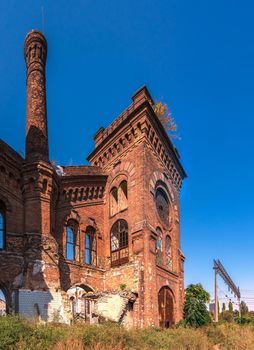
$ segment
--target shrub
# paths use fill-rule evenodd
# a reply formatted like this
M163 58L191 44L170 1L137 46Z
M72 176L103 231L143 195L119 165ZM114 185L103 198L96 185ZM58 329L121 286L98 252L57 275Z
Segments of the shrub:
M0 317L0 350L13 349L15 348L15 344L19 342L24 336L24 335L29 336L32 332L32 328L30 324L26 322L21 320L19 317L7 316L2 316L4 317Z

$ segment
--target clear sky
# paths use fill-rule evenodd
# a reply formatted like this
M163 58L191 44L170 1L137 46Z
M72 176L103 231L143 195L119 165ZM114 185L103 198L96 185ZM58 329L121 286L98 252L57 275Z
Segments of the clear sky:
M44 6L45 32L49 47L47 65L47 85L50 149L51 159L61 164L82 164L93 147L92 137L100 126L106 126L129 104L132 93L143 84L147 85L156 100L162 100L168 104L178 125L182 140L175 142L181 154L181 161L188 174L181 195L181 216L182 248L186 256L185 273L185 284L201 282L209 291L213 291L213 277L212 264L213 258L220 258L235 282L243 290L243 294L254 298L253 262L254 230L253 136L254 118L253 88L254 76L253 14L254 6L252 1L142 0L80 0L44 1L28 0L22 1L0 0L0 24L1 42L0 65L0 137L18 151L24 154L25 126L25 66L23 56L23 44L26 33L32 29L42 29L41 6ZM219 289L227 290L221 280Z

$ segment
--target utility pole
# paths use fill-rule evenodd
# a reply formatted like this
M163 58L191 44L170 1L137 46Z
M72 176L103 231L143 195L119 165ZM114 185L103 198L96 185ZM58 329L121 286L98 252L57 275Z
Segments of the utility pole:
M241 307L240 309L241 303L240 305L241 296L239 287L236 287L236 286L229 275L220 261L221 260L214 260L214 265L213 269L215 270L215 315L214 313L215 322L218 322L218 274L220 275L228 287L234 294L237 297L239 310L239 318L241 318Z

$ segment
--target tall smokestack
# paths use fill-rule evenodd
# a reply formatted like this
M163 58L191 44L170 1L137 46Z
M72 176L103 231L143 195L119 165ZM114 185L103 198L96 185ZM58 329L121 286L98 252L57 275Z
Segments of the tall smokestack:
M27 80L26 84L27 88L26 124L26 162L36 162L41 160L49 162L48 147L47 112L46 105L46 87L45 70L47 51L47 43L45 38L42 33L36 30L32 30L26 37L25 42L24 52L27 71Z

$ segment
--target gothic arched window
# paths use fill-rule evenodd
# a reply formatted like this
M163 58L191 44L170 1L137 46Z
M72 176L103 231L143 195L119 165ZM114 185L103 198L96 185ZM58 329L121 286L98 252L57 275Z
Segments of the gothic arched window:
M128 225L126 221L124 220L117 220L111 229L111 265L113 266L120 265L124 263L128 262L129 251L128 250Z
M162 251L162 232L160 228L158 227L156 230L157 235L156 246L156 262L158 265L162 265L163 264Z
M1 201L0 204L0 250L1 250L5 249L6 231L5 212L6 214L5 206Z
M96 245L95 230L92 226L88 226L88 227L85 233L85 257L84 255L85 260L85 264L90 265L96 266Z
M78 223L74 220L69 220L66 229L66 256L67 260L76 260L77 258L77 253L76 255L77 250L78 236L77 238L78 232Z
M165 244L166 250L166 267L171 270L172 268L172 259L171 244L171 240L170 236L166 236L166 240Z

